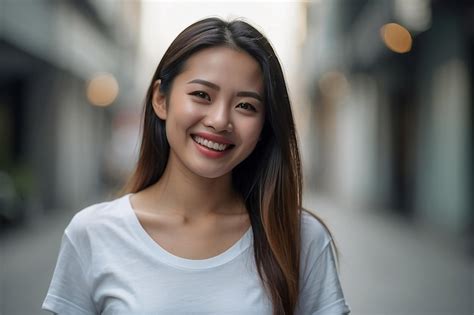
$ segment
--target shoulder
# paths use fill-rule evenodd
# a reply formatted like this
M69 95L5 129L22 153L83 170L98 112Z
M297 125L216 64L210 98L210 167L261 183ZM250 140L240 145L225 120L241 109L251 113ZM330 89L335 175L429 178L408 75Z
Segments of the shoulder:
M102 230L117 223L125 214L126 201L127 195L115 199L90 205L82 209L75 214L69 223L65 230L65 234L72 239L82 238L91 233L98 230Z
M304 254L310 254L313 256L319 256L330 242L331 242L332 238L330 233L325 226L320 220L307 210L303 209L301 212L301 249Z

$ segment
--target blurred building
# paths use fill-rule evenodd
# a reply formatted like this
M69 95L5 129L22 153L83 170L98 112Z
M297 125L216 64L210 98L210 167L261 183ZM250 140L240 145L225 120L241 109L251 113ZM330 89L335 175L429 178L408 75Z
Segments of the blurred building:
M117 1L67 0L63 1L41 0L1 0L0 5L0 218L7 221L56 208L77 208L102 193L109 176L106 161L114 160L107 156L107 144L111 138L111 128L115 118L128 106L133 95L126 93L133 84L136 49L139 38L139 20L140 6L138 1Z
M311 118L317 122L306 138L311 145L311 156L314 163L308 180L313 186L334 196L354 208L389 209L416 221L425 223L449 234L462 235L473 231L474 210L472 196L472 132L474 36L474 3L470 1L390 0L371 1L365 0L332 0L307 2L307 33L303 55L306 86L311 98Z

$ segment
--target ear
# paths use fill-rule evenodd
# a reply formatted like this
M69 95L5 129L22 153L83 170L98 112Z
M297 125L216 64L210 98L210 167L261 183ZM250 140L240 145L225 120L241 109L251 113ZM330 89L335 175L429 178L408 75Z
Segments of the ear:
M155 82L153 86L152 104L155 114L161 119L166 121L167 115L166 96L160 92L161 79L160 81L160 79Z

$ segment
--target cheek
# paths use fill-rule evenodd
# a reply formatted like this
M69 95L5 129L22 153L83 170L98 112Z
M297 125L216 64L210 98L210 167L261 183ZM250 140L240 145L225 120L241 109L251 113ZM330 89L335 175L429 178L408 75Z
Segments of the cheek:
M259 121L254 121L246 123L241 126L241 130L243 131L241 135L243 140L247 140L248 144L253 148L254 148L258 141L260 137L261 132L263 128L263 121L257 120Z
M169 112L169 116L167 120L167 131L173 131L170 129L174 128L178 130L185 130L199 122L202 118L203 114L198 106L190 101L185 99L173 103L170 111Z

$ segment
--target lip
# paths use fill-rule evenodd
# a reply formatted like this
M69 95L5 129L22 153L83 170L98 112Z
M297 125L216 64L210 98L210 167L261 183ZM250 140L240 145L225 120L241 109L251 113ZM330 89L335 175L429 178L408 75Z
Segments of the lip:
M234 145L234 142L224 137L217 135L208 133L200 132L196 132L198 133L194 133L191 135L195 135L211 141L214 142L220 143L221 144Z
M198 151L203 155L208 158L214 159L218 159L223 157L227 155L228 154L230 150L219 151L215 151L208 148L199 144L198 143L193 141Z
M223 151L218 151L212 150L200 144L193 140L193 142L196 146L197 150L203 155L208 158L214 159L218 159L223 157L227 155L232 149L234 145L232 141L224 137L213 134L202 132L192 133L191 136L198 136L207 140L214 142L231 146L231 147Z

